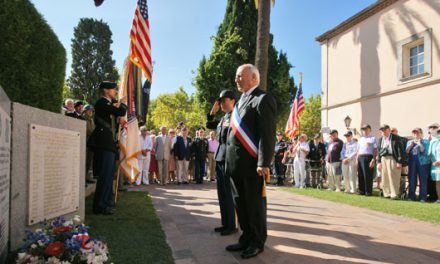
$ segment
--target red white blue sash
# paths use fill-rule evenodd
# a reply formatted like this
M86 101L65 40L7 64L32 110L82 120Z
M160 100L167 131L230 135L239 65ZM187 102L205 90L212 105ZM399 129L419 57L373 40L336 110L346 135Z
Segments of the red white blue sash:
M241 118L239 114L239 112L237 104L236 105L232 113L231 120L231 124L230 124L234 134L239 140L241 144L242 144L252 157L256 158L258 149L257 147L257 143L253 135L244 123Z

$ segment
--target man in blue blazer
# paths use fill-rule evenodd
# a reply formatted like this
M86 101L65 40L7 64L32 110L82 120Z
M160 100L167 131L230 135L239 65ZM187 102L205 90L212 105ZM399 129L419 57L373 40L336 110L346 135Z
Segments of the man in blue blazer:
M174 154L177 158L178 167L177 179L178 177L178 184L185 183L183 184L188 184L188 167L191 156L191 138L188 137L188 131L185 126L181 131L181 135L177 136L173 144Z
M251 258L263 252L267 235L265 179L269 177L270 171L270 164L274 153L276 126L275 122L276 116L276 104L274 98L268 93L259 89L259 71L254 65L244 64L237 69L235 82L239 91L243 94L232 112L230 128L227 139L226 156L226 171L232 178L237 192L236 203L238 219L243 232L238 243L227 246L226 251L242 251L241 258Z

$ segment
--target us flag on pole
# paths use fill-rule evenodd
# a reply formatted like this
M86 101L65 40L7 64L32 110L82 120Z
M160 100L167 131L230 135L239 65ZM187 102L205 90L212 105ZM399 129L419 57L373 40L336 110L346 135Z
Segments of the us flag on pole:
M289 117L289 118L286 125L285 133L288 137L293 138L294 138L298 131L299 127L299 116L301 112L305 110L305 103L302 91L302 86L300 82L300 84L296 94Z
M146 0L139 0L136 7L135 14L132 27L130 34L131 39L131 43L130 60L135 64L141 68L146 78L151 82L152 80L152 68L151 49L150 34L148 16L148 8Z

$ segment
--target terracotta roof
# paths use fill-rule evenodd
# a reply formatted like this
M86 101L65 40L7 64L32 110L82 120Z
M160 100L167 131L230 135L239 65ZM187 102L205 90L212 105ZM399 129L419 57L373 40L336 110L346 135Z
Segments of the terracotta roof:
M349 29L355 25L372 16L391 5L395 3L400 0L379 0L369 6L343 22L337 26L321 35L316 38L317 42L322 42L330 39Z

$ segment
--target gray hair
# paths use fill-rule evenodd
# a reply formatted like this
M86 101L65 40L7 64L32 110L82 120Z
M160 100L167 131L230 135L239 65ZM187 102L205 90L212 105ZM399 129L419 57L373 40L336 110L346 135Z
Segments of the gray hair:
M255 65L251 64L245 64L240 66L241 67L248 68L250 70L251 74L255 74L258 84L260 83L260 74L258 69Z
M69 102L74 103L74 100L69 98L65 100L65 104L66 106Z

